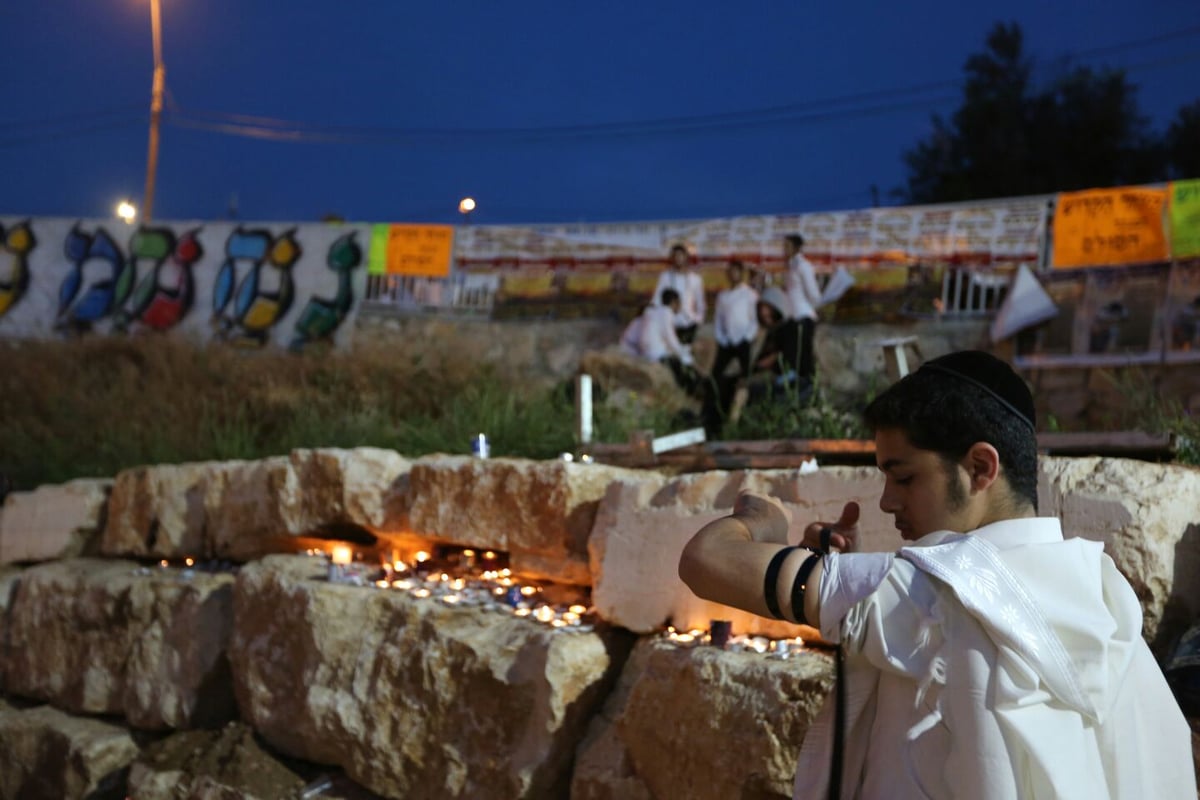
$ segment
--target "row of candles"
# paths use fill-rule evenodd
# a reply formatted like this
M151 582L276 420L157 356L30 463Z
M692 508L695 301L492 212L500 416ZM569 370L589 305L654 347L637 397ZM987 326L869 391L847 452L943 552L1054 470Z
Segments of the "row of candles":
M591 631L594 627L586 621L590 610L580 603L553 604L538 601L543 587L533 584L522 584L514 578L511 570L500 566L503 560L495 551L487 550L481 553L469 548L459 551L456 568L435 569L429 551L416 552L413 566L395 556L375 570L362 562L356 562L353 548L337 544L328 552L318 547L305 550L307 556L328 558L327 577L330 582L404 591L416 599L431 598L450 606L481 607L536 621L554 628L577 632ZM804 645L801 637L774 639L762 636L732 635L730 620L712 620L708 631L697 628L684 631L668 625L662 637L677 647L713 646L732 652L755 653L785 659ZM188 556L183 561L182 578L190 578L196 570L196 560ZM164 570L172 565L164 558L158 565ZM150 568L139 567L138 574L150 574ZM471 572L480 566L485 568L477 573Z
M678 630L673 626L669 626L663 634L663 638L677 647L688 648L700 646L710 646L733 652L757 653L775 658L786 659L803 647L803 640L799 637L779 639L770 639L764 636L731 635L729 622L724 620L713 620L708 631L702 629Z
M306 555L329 558L327 577L330 582L365 586L372 585L379 589L404 591L416 599L432 599L451 606L478 607L507 613L569 632L586 632L594 629L587 619L590 610L581 603L553 604L540 601L544 589L539 585L519 583L508 567L500 567L502 560L495 551L478 552L468 548L457 552L457 565L438 568L427 551L416 552L412 566L395 556L376 569L355 560L352 548L336 544L329 553L317 548L307 550Z

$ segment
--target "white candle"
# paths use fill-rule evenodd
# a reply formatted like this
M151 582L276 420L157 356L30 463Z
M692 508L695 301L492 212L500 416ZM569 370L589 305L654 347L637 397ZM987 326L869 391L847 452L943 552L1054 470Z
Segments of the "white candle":
M350 564L352 560L352 551L350 547L342 545L338 545L333 548L332 553L332 563L341 566L345 566Z

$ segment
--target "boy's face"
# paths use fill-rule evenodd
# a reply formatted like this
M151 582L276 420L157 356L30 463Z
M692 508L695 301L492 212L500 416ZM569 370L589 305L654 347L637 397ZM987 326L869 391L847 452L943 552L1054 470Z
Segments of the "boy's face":
M960 464L948 464L937 452L915 448L909 441L906 433L898 429L881 429L875 432L876 462L886 479L879 506L883 512L893 515L896 527L905 540L915 540L935 531L967 532L978 526L972 506L968 499L968 474Z
M727 269L727 277L730 284L735 286L741 283L744 273L742 267L737 265L730 265Z
M690 256L686 251L680 248L672 249L671 260L675 269L680 270L686 269L690 264Z

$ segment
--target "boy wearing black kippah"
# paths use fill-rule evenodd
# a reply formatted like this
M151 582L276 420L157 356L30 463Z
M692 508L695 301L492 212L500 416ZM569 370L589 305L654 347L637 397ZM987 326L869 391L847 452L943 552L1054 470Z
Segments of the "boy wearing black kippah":
M875 437L877 465L886 478L879 505L910 545L895 553L854 553L859 507L849 502L838 522L809 524L799 539L814 548L823 532L838 551L823 558L787 545L790 515L776 499L747 494L739 496L732 515L707 525L687 544L680 563L680 576L699 596L759 614L809 622L844 651L846 703L840 743L832 734L830 702L809 730L801 752L794 797L825 798L834 782L844 798L1195 798L1189 729L1141 635L1141 610L1133 591L1097 542L1064 537L1058 518L1037 517L1037 451L1034 404L1028 388L1007 364L984 352L966 351L934 359L881 394L864 412ZM838 750L840 768L833 776L830 756Z

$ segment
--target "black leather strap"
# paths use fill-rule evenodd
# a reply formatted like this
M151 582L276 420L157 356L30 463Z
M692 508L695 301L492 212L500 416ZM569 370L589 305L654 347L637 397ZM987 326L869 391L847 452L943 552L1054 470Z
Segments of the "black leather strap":
M792 614L794 619L803 624L808 624L804 610L805 593L809 577L816 565L823 557L822 553L812 552L801 566L794 581L791 594Z
M765 573L763 589L766 606L775 619L784 619L779 605L777 589L778 577L783 562L791 552L797 549L797 547L790 546L780 549L772 558Z

